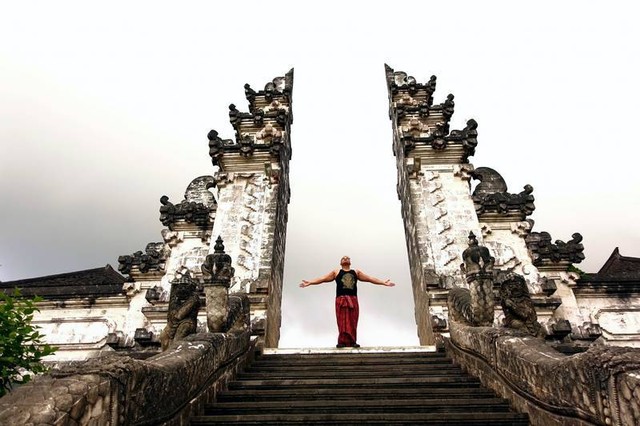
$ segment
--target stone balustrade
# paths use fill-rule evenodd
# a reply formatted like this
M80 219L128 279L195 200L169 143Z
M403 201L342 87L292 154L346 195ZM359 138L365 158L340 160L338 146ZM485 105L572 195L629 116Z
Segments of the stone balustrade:
M543 339L528 336L517 331L503 328L467 326L451 320L450 328L451 337L446 342L448 353L461 365L504 398L508 398L518 412L528 412L532 425L640 425L640 349L602 346L593 346L585 352L569 356L562 354L545 344Z
M217 392L250 360L254 353L249 324L249 301L246 295L230 295L229 300L230 310L225 333L204 333L194 334L174 343L164 352L144 361L111 353L86 361L68 365L63 368L35 378L31 383L18 388L0 400L0 425L82 425L86 424L107 425L186 425L190 416L201 412L205 404L213 401Z

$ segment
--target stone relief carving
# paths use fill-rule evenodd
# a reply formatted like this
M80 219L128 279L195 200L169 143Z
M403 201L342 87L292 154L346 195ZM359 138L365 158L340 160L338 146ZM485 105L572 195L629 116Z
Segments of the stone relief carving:
M502 279L500 286L500 298L502 309L504 314L503 325L508 328L516 329L537 337L544 337L544 332L541 326L537 320L537 316L535 308L530 296L527 285L523 277L517 274L509 274Z
M197 290L197 282L191 278L188 271L179 278L171 282L171 286L167 319L167 323L160 336L160 340L163 351L167 349L172 342L184 339L187 336L196 332L197 326L197 317L200 306L200 299Z
M138 251L130 255L123 255L118 257L119 266L118 269L122 274L130 274L133 268L136 267L140 272L145 273L152 271L164 272L165 263L169 256L171 249L168 245L162 242L148 243L144 252Z
M553 244L549 232L531 232L525 239L527 246L532 258L534 266L538 266L546 261L554 263L563 261L573 263L580 263L585 257L583 253L584 247L581 243L583 237L578 233L574 233L571 240L565 242L558 240Z

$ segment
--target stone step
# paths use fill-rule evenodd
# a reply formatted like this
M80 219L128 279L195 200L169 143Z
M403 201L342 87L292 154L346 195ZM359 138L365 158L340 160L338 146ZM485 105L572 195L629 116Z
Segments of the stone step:
M511 411L507 402L481 386L479 380L466 374L444 354L424 351L383 353L351 350L343 352L337 351L262 355L228 384L228 390L218 393L216 403L206 406L205 415L192 418L193 425L235 424L244 425L359 425L363 424L406 425L434 424L439 425L528 425L528 416Z
M387 367L392 366L432 366L453 365L452 361L446 358L429 360L415 359L409 358L390 361L382 359L361 359L356 358L352 359L338 359L316 360L311 359L307 360L301 360L289 362L283 361L254 361L250 367L255 368L326 368L327 366L346 367L353 366L357 367L376 366L383 366Z
M496 397L480 399L456 398L435 399L421 398L387 399L378 394L376 399L359 400L320 400L310 401L306 400L258 401L249 404L241 402L220 402L207 406L204 414L211 415L263 414L281 414L342 413L395 413L476 412L509 412L509 406L505 400Z
M422 362L418 361L394 362L385 363L379 362L360 362L356 361L350 362L319 363L307 362L303 363L279 364L256 362L252 363L249 369L254 370L280 370L284 369L289 370L320 370L329 368L334 369L345 369L354 368L361 369L372 368L376 369L387 368L425 368L434 369L446 367L452 367L455 365L450 361L444 360L436 362Z
M311 388L303 391L288 389L235 389L222 392L217 398L218 402L263 401L276 401L280 400L291 401L314 400L319 399L328 401L349 399L359 400L376 399L377 395L384 394L386 399L418 398L429 399L454 398L489 398L494 397L494 393L485 388L464 386L458 387L429 387L425 386L397 387L391 393L388 386L370 386L365 388Z
M304 425L312 424L319 425L360 425L364 424L393 425L442 425L450 426L454 425L477 426L511 425L515 426L528 425L528 416L524 414L502 412L500 413L377 413L337 414L332 413L316 414L273 414L267 415L251 414L220 416L196 416L191 419L191 425Z
M255 389L294 388L298 389L303 388L331 387L346 388L365 388L377 385L385 385L391 388L409 386L432 386L436 385L441 387L456 386L479 386L479 380L468 376L443 376L427 375L429 376L411 377L377 377L355 378L347 380L334 378L292 379L249 379L233 381L229 383L229 389Z
M288 371L277 370L265 371L261 369L250 369L237 375L237 380L268 379L295 379L318 378L326 378L331 377L335 378L348 379L359 377L401 377L410 376L415 377L458 375L462 374L460 368L452 366L444 366L436 369L419 367L414 369L402 369L398 368L360 369L351 368L347 369L339 369L332 367L321 370L286 370Z
M433 352L380 353L378 352L368 352L336 351L332 353L304 354L285 354L262 355L256 358L255 363L259 364L263 363L286 364L288 365L296 363L311 363L315 364L328 362L329 363L367 363L371 362L376 363L384 363L389 364L407 362L418 362L422 363L450 361L445 353Z

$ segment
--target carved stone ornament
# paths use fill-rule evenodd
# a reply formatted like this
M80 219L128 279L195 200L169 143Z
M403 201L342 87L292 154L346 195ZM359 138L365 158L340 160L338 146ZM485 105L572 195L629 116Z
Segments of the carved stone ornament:
M243 134L239 142L239 151L241 156L247 157L253 155L255 149L255 145L253 136L249 134Z
M534 266L538 266L545 262L557 263L562 261L572 263L580 263L585 257L583 253L584 247L581 243L583 237L578 233L574 233L571 240L565 242L558 240L553 244L549 232L531 232L525 239L526 244L532 258Z
M171 250L169 246L162 242L148 243L144 252L138 251L130 255L123 255L118 257L119 266L118 269L122 274L131 274L132 268L136 267L140 272L145 273L152 271L164 271L165 263L169 256Z
M292 69L283 76L276 77L265 85L264 90L256 91L251 88L249 84L244 84L245 96L249 103L250 111L254 112L256 109L255 105L258 98L263 97L268 103L272 103L275 100L284 100L287 104L291 105L291 97L293 86L294 70Z
M496 213L505 214L513 212L521 213L523 218L533 213L535 209L533 191L532 185L525 185L524 190L517 194L512 194L508 192L506 183L499 173L493 169L486 167L479 167L472 173L472 177L480 182L475 189L472 195L477 215L480 216L485 213Z
M179 278L171 282L171 286L167 319L167 324L161 334L160 339L163 351L167 349L171 342L183 339L187 336L196 332L197 326L197 318L200 305L200 298L197 289L197 282L191 278L190 274L188 271Z
M394 71L394 69L385 64L385 71L387 79L387 83L388 89L391 94L396 94L402 91L406 92L412 96L417 94L426 95L427 103L435 91L436 85L436 76L431 76L428 82L424 84L417 82L416 78L402 71Z
M517 274L508 274L500 285L500 298L502 309L504 314L503 325L508 328L516 329L537 337L544 337L544 332L541 326L537 320L537 314L532 300L530 296L526 282L523 277Z
M461 266L462 271L465 275L470 289L454 288L450 290L448 298L449 312L453 320L475 326L489 326L493 325L494 315L493 272L494 259L487 248L479 245L476 236L470 231L469 238L469 246L462 254L464 262Z
M162 224L172 230L174 226L179 220L183 220L188 223L192 223L202 229L206 229L210 223L210 213L212 208L202 203L184 200L175 205L170 202L168 197L165 195L160 198L161 206L159 210L160 214L160 220Z
M487 248L479 245L476 237L474 233L470 231L469 236L469 244L468 248L464 250L462 255L464 262L461 266L463 273L469 278L473 278L479 275L486 276L492 276L495 259L491 255Z
M444 103L442 105L442 113L446 120L449 120L452 116L454 112L455 108L455 104L453 100L454 99L454 95L453 94L449 94L446 99Z
M225 253L222 237L218 236L214 248L214 253L207 255L201 268L205 279L205 283L214 283L226 285L228 287L235 272L235 269L231 266L232 262L231 256Z
M280 158L284 155L286 159L290 159L290 149L281 149L280 144L289 145L286 133L288 127L293 121L291 110L291 96L293 84L293 69L283 77L277 77L267 84L263 91L254 91L247 83L244 87L246 96L249 101L249 112L240 112L234 104L229 105L229 119L235 130L235 141L228 139L221 139L217 131L211 130L208 135L209 143L209 153L213 166L220 166L224 154L234 154L246 157L252 157L256 151L267 152L276 155ZM255 126L263 127L261 131L256 132Z
M231 146L233 145L233 141L229 139L221 139L217 131L212 129L207 135L209 148L209 154L212 160L212 164L215 166L219 165L220 158L224 155L225 147Z

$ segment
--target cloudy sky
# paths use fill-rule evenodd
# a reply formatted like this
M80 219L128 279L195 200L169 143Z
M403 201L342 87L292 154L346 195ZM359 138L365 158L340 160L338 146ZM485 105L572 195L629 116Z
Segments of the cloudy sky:
M586 258L580 268L595 273L617 245L623 255L640 256L639 196L637 119L640 115L640 30L633 2L536 2L527 6L512 2L371 2L367 1L281 2L107 2L2 2L0 12L0 280L10 280L110 265L117 267L117 256L143 249L147 242L161 240L158 209L160 195L179 202L188 183L197 176L213 173L205 134L212 128L229 138L233 136L227 113L230 102L245 112L244 82L257 89L295 66L290 203L281 347L334 345L336 337L331 284L298 289L299 280L317 277L336 267L341 255L350 255L356 268L399 284L394 289L362 284L359 340L362 345L417 345L400 207L395 191L396 178L383 63L407 72L423 83L433 74L438 76L436 103L453 93L457 105L451 128L462 128L469 117L478 120L479 144L473 165L494 167L505 177L511 192L520 192L527 182L534 186L536 231L548 230L554 239L568 240L575 231L583 233Z

